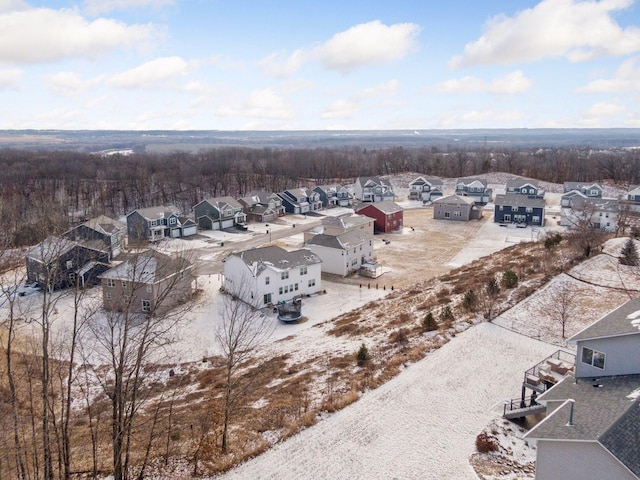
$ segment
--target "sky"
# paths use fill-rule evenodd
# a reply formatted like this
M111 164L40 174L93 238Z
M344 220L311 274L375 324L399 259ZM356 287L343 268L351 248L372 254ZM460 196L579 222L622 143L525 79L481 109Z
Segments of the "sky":
M640 0L510 0L462 0L334 1L309 2L298 0L59 0L40 1L0 0L0 129L239 130L342 130L488 128L587 128L640 127Z

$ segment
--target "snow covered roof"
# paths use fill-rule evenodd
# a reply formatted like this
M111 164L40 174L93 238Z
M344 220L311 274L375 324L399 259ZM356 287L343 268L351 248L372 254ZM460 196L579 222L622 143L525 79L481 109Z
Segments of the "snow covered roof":
M347 232L339 235L334 235L318 234L311 238L308 243L310 245L316 245L343 250L347 250L358 246L369 240L371 236L362 232Z
M545 200L541 198L533 198L515 193L509 193L505 194L497 194L493 203L497 206L513 206L520 207L545 208Z
M148 220L156 220L166 218L172 215L177 215L181 212L177 207L173 206L161 206L159 207L150 207L146 208L138 209L133 212L131 212L128 216L136 212L143 217Z
M304 266L312 265L321 263L321 259L314 253L306 249L295 250L290 252L278 246L267 246L243 251L231 254L230 256L240 257L253 273L257 275L268 266L281 270L287 270Z
M156 283L177 273L183 271L193 268L193 264L188 260L183 257L171 257L156 251L151 250L146 252L136 255L124 261L117 266L100 275L99 278L107 278L120 280L140 282L145 284Z
M509 188L518 188L522 187L526 185L530 185L536 188L539 188L539 182L536 180L527 179L521 178L514 178L516 179L511 179L506 182L506 187Z
M478 184L485 187L486 188L488 184L486 179L482 178L472 177L468 177L464 178L461 178L457 180L456 185L473 186L471 185L477 186Z
M386 214L389 214L403 211L403 208L399 205L392 201L388 201L377 202L369 204L365 204L360 207L357 211L361 211L365 210L369 208L374 208Z
M470 197L468 197L457 195L450 195L443 197L439 198L433 201L434 204L460 205L475 205L475 200Z
M322 220L322 224L325 226L334 226L342 228L349 228L361 225L365 225L375 220L364 215L356 214L348 214L341 215L337 217L324 217Z
M82 224L88 228L92 229L104 234L111 234L119 230L126 230L126 225L119 221L111 218L104 215L101 215L95 218L94 218L87 221Z

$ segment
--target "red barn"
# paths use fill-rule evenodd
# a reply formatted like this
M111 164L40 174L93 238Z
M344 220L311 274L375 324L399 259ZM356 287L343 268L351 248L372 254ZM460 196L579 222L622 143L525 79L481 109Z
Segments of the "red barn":
M403 208L392 201L383 201L364 205L357 209L356 213L370 217L375 219L374 225L374 229L379 232L390 232L392 231L401 230L403 226Z

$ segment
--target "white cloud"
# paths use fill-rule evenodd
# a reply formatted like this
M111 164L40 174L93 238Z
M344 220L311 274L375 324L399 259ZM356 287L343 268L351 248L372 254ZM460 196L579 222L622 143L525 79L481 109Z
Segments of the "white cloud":
M171 57L161 57L145 63L139 66L113 76L109 78L108 82L111 86L128 89L147 88L160 84L174 77L187 75L192 69L195 63L190 63L177 56Z
M102 76L96 77L87 81L83 80L81 76L73 72L60 72L56 74L45 76L47 87L55 94L68 97L77 95L82 93L91 87L97 84L102 80Z
M495 95L510 95L522 93L530 89L533 84L531 80L524 76L521 70L517 70L495 79L490 82L486 82L478 77L468 76L457 79L451 79L436 85L434 88L439 92L453 94L464 94L487 93Z
M359 98L367 99L381 97L388 97L395 96L400 86L400 82L394 78L388 82L364 89L359 95Z
M84 2L85 10L89 13L95 15L117 10L128 10L136 8L145 8L149 7L158 8L168 5L174 4L176 0L85 0Z
M308 58L308 54L304 49L300 48L287 57L283 52L275 52L260 61L259 65L267 76L280 78L289 76L296 72Z
M521 11L513 17L497 16L488 21L485 26L483 35L477 40L465 46L464 54L453 58L450 62L450 66L456 68L476 65L509 64L534 61L550 57L555 58L564 57L573 62L584 61L603 56L617 56L629 54L640 50L640 28L633 26L623 28L615 22L612 14L631 5L634 0L612 0L590 1L564 0L543 0L535 7Z
M611 92L618 93L632 91L640 91L640 64L639 66L640 56L624 61L616 71L612 79L601 79L595 80L580 88L576 91L583 93L594 93Z
M361 66L379 64L398 60L406 56L415 45L415 39L420 29L418 25L411 23L401 23L388 26L383 24L378 19L371 22L357 25L345 31L336 34L329 40L315 49L314 54L328 69L337 70L343 73L347 73Z
M350 118L354 114L359 111L361 107L357 102L346 100L338 100L330 105L321 115L321 117L326 119L345 118Z
M90 22L73 10L55 10L44 8L30 8L26 9L6 11L0 14L0 63L11 64L34 64L54 61L67 57L79 57L94 58L103 53L116 48L137 48L145 46L152 40L160 36L160 31L152 25L129 25L116 20L100 18Z
M18 69L6 69L4 70L0 70L0 91L7 89L17 89L22 78L23 72Z
M585 127L608 127L613 117L623 117L627 111L627 108L614 100L610 102L601 102L594 104L582 113L582 114L576 122L578 126Z
M293 117L293 108L283 98L270 88L252 91L242 104L241 106L235 106L225 105L218 108L215 114L225 117L246 117L276 119L288 119Z

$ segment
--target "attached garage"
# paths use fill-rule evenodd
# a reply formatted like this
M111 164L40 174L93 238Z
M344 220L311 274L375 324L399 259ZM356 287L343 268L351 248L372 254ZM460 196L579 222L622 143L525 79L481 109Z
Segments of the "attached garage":
M175 228L170 230L170 237L173 238L179 238L181 235L181 229L179 228Z
M234 219L229 219L221 222L221 227L222 229L231 228L234 226Z
M186 237L187 236L191 236L196 234L197 232L197 226L193 225L193 226L184 227L182 230L182 236Z

